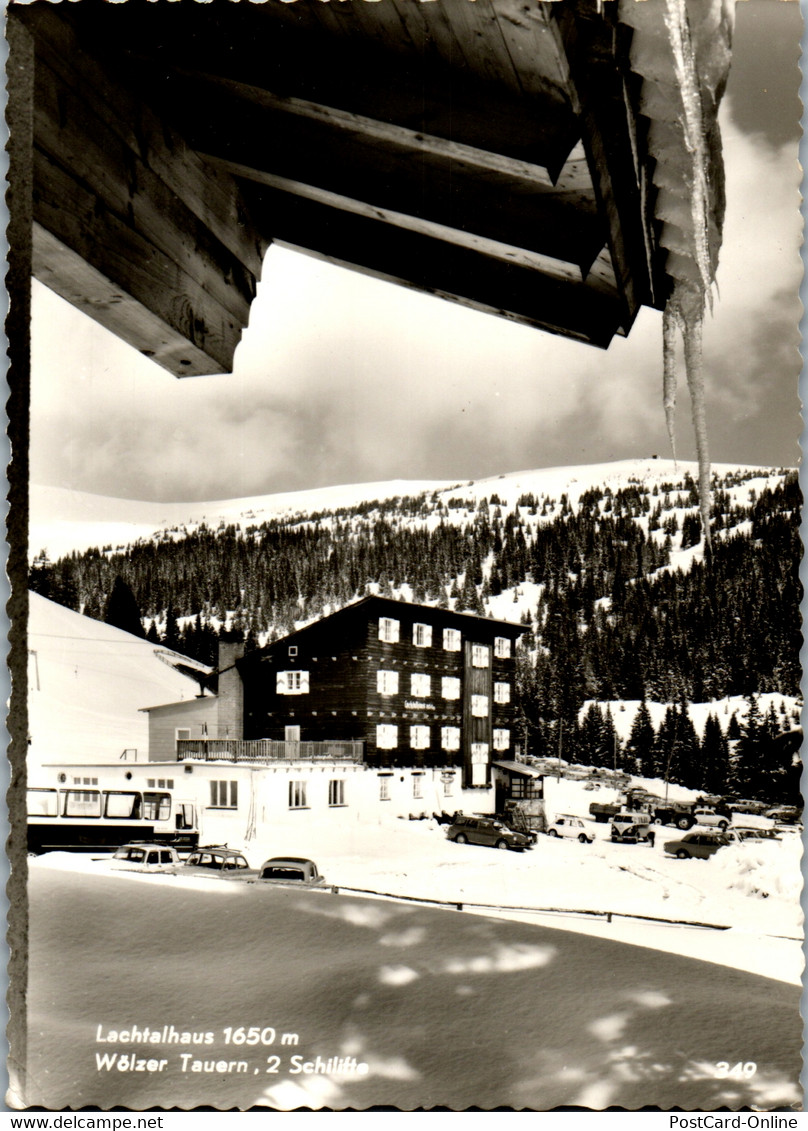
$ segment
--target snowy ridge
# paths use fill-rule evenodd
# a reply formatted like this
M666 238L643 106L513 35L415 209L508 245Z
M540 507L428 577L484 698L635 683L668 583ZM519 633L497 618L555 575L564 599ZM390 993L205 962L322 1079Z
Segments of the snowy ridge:
M519 471L485 479L455 483L443 481L399 480L318 488L302 491L205 502L154 502L118 499L50 486L30 485L30 546L32 557L46 549L50 559L92 547L121 546L183 528L191 530L203 523L215 530L222 522L243 529L274 518L298 516L424 493L436 494L442 502L455 495L477 501L494 493L510 508L524 492L556 498L565 493L573 505L582 493L597 487L614 491L639 481L651 487L698 473L696 463L648 458L606 463ZM760 491L778 471L744 464L715 464L712 471L718 478L737 472L760 472L739 490L745 496L750 486Z

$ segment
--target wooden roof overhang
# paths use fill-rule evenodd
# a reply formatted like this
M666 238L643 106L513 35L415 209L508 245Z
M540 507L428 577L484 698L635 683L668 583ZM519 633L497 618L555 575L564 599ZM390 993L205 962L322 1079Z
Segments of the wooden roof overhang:
M664 302L666 282L654 242L643 118L636 114L641 80L629 70L630 29L619 22L617 0L384 0L130 1L84 0L71 4L37 0L11 9L12 61L29 50L32 117L33 270L42 281L178 376L230 371L268 245L273 241L479 309L602 347L629 330L640 306Z

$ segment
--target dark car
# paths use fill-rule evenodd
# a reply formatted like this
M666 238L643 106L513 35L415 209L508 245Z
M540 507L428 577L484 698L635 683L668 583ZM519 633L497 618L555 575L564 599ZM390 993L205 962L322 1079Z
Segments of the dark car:
M725 833L706 829L688 833L681 839L664 843L664 852L680 859L693 858L707 859L720 849L738 839Z
M276 857L265 861L259 870L258 879L264 881L283 883L300 883L308 885L325 885L325 879L318 871L316 864L309 859L294 857Z
M178 872L182 874L191 873L228 879L245 879L257 876L257 870L251 868L242 852L224 846L203 846L195 850L187 858Z
M447 830L446 834L448 839L460 844L471 843L505 849L524 850L532 847L532 840L526 835L511 829L496 819L481 817L456 817L455 821Z

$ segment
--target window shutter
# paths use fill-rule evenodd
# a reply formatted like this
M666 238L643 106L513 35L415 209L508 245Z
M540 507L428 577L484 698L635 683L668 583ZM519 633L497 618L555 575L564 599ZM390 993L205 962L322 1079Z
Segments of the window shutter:
M287 679L287 672L278 671L276 678L276 694L288 694Z
M300 689L301 693L309 693L310 687L310 677L308 671L301 671L300 676Z

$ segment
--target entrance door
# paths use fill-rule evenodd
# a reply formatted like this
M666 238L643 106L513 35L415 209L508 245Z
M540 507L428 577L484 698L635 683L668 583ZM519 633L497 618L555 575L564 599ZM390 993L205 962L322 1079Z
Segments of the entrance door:
M300 725L294 726L285 726L285 740L287 743L300 741Z

